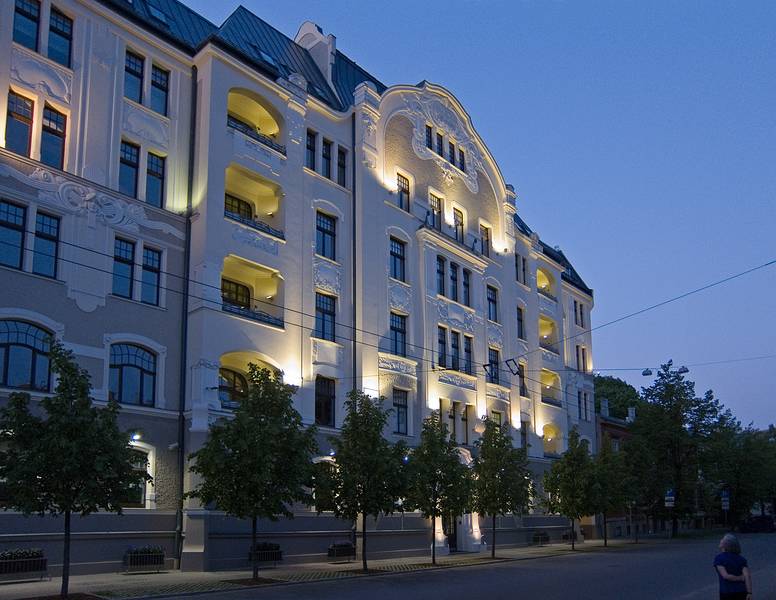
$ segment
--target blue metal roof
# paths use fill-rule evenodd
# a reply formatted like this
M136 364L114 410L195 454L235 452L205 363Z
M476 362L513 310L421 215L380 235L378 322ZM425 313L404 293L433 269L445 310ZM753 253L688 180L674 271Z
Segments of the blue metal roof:
M388 88L384 84L361 67L343 53L337 50L335 56L335 61L333 67L332 78L335 89L341 101L344 106L351 106L354 102L353 92L357 86L365 81L373 83L377 91L381 95Z

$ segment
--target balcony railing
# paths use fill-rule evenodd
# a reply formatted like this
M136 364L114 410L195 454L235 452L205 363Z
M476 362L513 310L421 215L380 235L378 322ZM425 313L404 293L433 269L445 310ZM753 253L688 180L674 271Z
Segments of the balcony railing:
M286 155L286 147L276 142L270 137L262 134L249 125L229 115L227 118L227 125L232 128L284 155Z
M222 306L223 311L232 313L253 320L281 328L284 328L284 320L281 318L273 316L266 312L252 308L242 306L232 303L225 299L223 299Z
M552 294L550 290L547 288L538 288L538 293L552 301L557 301L557 300L556 296Z
M224 212L225 217L239 222L247 226L267 234L280 239L285 240L284 232L273 227L259 220L248 218L233 212L226 210Z
M543 403L558 407L562 407L562 402L558 399L551 396L547 396L543 395L542 397L542 401Z
M549 351L555 354L559 354L558 346L548 340L540 339L540 347L545 350Z

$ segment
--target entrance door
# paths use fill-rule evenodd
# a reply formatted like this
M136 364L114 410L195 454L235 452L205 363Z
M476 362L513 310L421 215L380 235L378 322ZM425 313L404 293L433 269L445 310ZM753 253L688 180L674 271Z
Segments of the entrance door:
M458 550L457 545L457 522L458 520L456 515L448 514L449 515L444 515L442 521L443 531L446 537L449 551L454 552Z

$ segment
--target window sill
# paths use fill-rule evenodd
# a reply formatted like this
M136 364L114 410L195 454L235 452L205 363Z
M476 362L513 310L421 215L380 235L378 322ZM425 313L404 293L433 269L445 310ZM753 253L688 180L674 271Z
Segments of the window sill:
M533 291L529 285L518 280L514 281L525 291L529 293Z
M63 70L71 76L74 74L74 70L72 66L69 67L51 59L40 52L31 49L12 40L13 47L23 53L28 54L42 60L47 64L54 68Z
M405 281L389 276L389 281L400 285L409 289L412 287L411 284Z
M111 293L108 296L108 297L132 303L133 304L145 307L156 310L165 311L166 313L167 308L160 305L149 304L133 298L129 298Z
M342 344L334 340L331 340L324 338L319 337L314 334L310 336L312 340L320 342L340 348L345 348Z
M333 179L331 179L316 171L309 168L308 166L304 165L303 167L303 171L308 174L322 181L347 194L350 194L350 190L346 187L341 186L340 184Z
M141 110L153 117L159 118L169 123L171 122L171 118L168 116L157 112L149 107L135 101L130 98L123 96L123 100L128 103L132 106Z
M410 210L406 210L400 207L394 202L390 200L384 200L384 204L389 207L390 207L404 215L413 219L417 219Z
M341 268L342 264L335 259L329 258L316 252L314 252L314 257L330 264Z
M0 264L0 270L5 270L16 273L19 273L30 276L36 279L43 281L61 285L65 285L65 281L59 278L54 278L17 268L11 266L5 265Z
M442 300L456 305L471 313L475 313L477 311L473 307L462 303L459 301L455 300L437 292L436 296L438 300Z

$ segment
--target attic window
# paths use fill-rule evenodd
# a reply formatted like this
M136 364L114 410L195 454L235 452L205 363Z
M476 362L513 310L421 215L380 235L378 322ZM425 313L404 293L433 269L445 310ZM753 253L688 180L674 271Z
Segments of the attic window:
M148 0L147 5L150 15L155 19L166 25L168 24L168 18L166 14L157 6L155 4L152 0Z
M251 43L251 45L254 50L259 56L262 61L267 64L277 69L279 66L275 59L271 56L262 50L258 45Z

